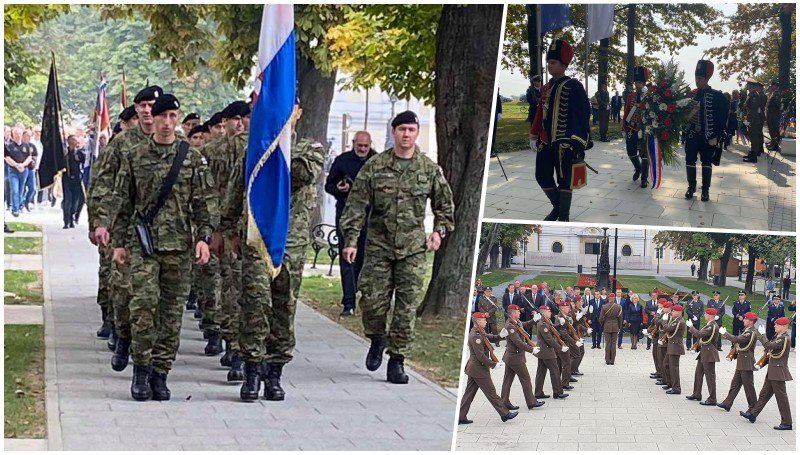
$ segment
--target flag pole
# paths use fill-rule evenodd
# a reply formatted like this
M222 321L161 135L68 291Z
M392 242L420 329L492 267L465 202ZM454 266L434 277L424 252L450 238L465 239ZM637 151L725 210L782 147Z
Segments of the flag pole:
M537 75L540 76L542 84L546 83L546 79L544 78L541 58L542 50L542 26L541 15L542 13L540 4L535 5L536 13L536 34L537 44L536 67Z
M585 44L584 69L585 83L585 89L588 97L589 92L588 79L588 69L589 47L589 30L590 26L589 15L589 8L592 6L588 4L586 6L586 21Z

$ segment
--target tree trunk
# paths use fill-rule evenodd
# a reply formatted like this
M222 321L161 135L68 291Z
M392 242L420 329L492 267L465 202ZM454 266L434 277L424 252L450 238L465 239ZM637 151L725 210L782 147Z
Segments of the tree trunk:
M511 259L513 248L509 246L501 246L502 250L501 261L501 268L511 268Z
M604 86L608 87L608 55L610 42L610 38L603 38L600 42L598 53L598 91L600 86Z
M720 262L719 279L718 286L722 287L726 286L726 276L727 266L733 251L733 240L729 240L725 242L722 256L720 258Z
M490 251L490 263L489 267L491 271L499 268L499 264L498 262L500 249L498 244L496 243L491 246Z
M635 63L635 41L636 19L636 4L632 3L628 5L627 20L627 42L626 65L626 85L633 82L633 74Z
M707 281L708 277L708 265L709 261L708 258L700 258L699 260L698 277L698 281Z
M476 276L480 276L483 275L490 248L493 246L496 241L497 234L499 229L499 224L495 223L491 224L487 223L483 225L491 229L488 239L480 245L478 256Z
M792 16L796 7L794 3L781 4L779 19L781 34L779 46L778 62L779 68L779 82L781 90L785 90L790 88L790 77L792 53L791 47L793 31Z
M755 260L756 254L755 250L752 246L748 246L748 257L749 257L746 275L745 282L745 289L744 289L747 294L753 294L753 282L755 273L756 259Z
M481 191L486 155L489 125L494 99L494 86L503 9L502 5L444 5L437 29L436 44L434 100L437 138L438 161L454 195L455 230L448 234L434 258L431 282L418 314L440 314L457 317L464 317L464 303L469 297L471 272L474 259Z

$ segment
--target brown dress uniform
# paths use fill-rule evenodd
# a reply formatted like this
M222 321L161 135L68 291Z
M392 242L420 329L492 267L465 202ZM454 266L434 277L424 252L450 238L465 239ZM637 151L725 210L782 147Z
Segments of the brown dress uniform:
M572 336L568 326L570 322L566 316L560 314L556 318L555 326L561 338L570 349L566 352L562 352L559 348L556 352L557 354L562 386L568 386L573 368L572 364L575 357L579 352L576 341ZM563 317L564 322L562 325L560 322Z
M699 354L696 359L697 363L695 371L693 392L692 396L699 400L702 398L702 386L703 378L705 375L707 387L709 392L708 401L712 403L716 403L716 385L715 364L720 361L716 345L719 334L719 327L716 322L712 320L699 330L690 325L686 325L689 331L698 338Z
M497 305L497 298L494 296L487 297L483 294L478 301L478 307L477 311L491 315L487 319L486 331L494 335L498 334L496 315Z
M671 387L670 372L668 362L667 350L668 344L664 343L663 345L656 343L658 352L658 361L661 368L662 379L666 386ZM668 321L663 320L663 315L667 314L669 319L669 308L665 308L663 313L659 315L657 323L659 327L657 340L664 335Z
M621 306L616 302L612 304L604 306L599 317L599 321L603 328L603 332L605 340L605 358L606 364L613 365L615 361L618 335L623 322L623 311Z
M544 397L543 387L545 376L549 371L554 396L559 395L563 393L562 383L560 379L556 352L561 352L561 346L557 341L549 325L541 318L537 325L537 344L540 348L540 352L538 356L537 370L535 378L535 395L538 399Z
M755 405L750 408L749 412L754 416L758 416L774 393L781 418L781 424L792 425L792 420L790 406L786 390L785 382L793 380L788 365L788 359L790 352L790 336L785 332L777 335L770 341L762 334L760 340L766 350L771 351L768 357L768 369L766 378Z
M664 377L661 366L662 365L659 346L655 342L655 346L652 347L652 356L656 373L660 379ZM652 330L655 326L655 330L652 335L652 340L658 341L660 334L660 329L661 313L656 313L656 315L648 326L648 330Z
M504 377L501 392L501 400L504 405L510 404L510 393L511 387L516 376L519 376L520 381L527 406L530 407L537 403L533 393L531 378L526 366L526 353L533 353L533 347L528 344L520 332L520 330L525 330L527 334L533 327L535 322L532 320L525 322L514 322L509 319L506 324L505 328L509 334L506 337L506 349L502 359L505 365Z
M738 336L727 333L722 336L736 345L737 351L737 359L736 370L732 379L729 393L721 405L727 409L730 409L741 387L744 387L748 408L752 408L756 401L756 393L754 385L754 372L756 340L758 335L754 327L744 329Z
M677 393L681 393L680 375L679 366L680 358L685 352L683 340L686 328L685 320L680 316L674 317L670 316L670 318L666 325L663 327L667 334L666 351L669 385L673 392Z
M501 337L486 332L486 340L482 337L476 325L469 333L468 344L470 353L470 357L465 368L465 372L467 376L467 384L462 398L460 407L459 420L466 420L471 404L479 389L483 392L487 399L500 416L506 416L509 411L503 404L501 398L497 395L496 390L491 378L490 369L495 366L496 362L492 361L490 348L485 340L498 342Z
M571 313L572 320L576 330L584 339L587 335L587 328L583 322L583 318L581 320L577 320L576 311L573 309ZM585 346L581 345L579 348L579 354L577 358L573 358L572 363L572 374L578 373L580 365L585 355Z

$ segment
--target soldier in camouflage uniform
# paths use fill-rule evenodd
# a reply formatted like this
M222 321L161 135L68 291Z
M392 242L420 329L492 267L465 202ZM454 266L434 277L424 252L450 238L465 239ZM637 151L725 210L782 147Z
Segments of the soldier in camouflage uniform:
M125 152L115 183L115 201L119 206L112 225L112 234L115 263L129 263L132 287L136 290L130 304L132 341L131 354L134 365L131 394L136 401L171 399L166 379L178 350L184 300L191 284L190 263L196 258L198 264L205 264L209 258L209 245L214 228L218 221L216 199L212 189L214 184L205 160L196 149L189 147L178 176L163 206L150 223L154 253L147 256L132 229L139 223L139 214L146 213L155 201L166 176L183 142L177 136L175 132L180 113L179 101L171 94L162 94L153 105L154 134L148 141L139 143ZM196 226L196 241L192 237L192 226ZM131 253L127 258L126 247Z
M414 336L415 317L421 294L426 262L425 251L436 251L446 234L454 229L452 192L439 166L419 151L416 142L419 132L419 120L413 112L407 111L398 115L391 123L395 147L370 159L364 166L356 178L341 219L341 228L346 246L341 254L348 263L356 258L358 236L363 226L367 205L373 207L367 223L368 236L363 277L360 281L362 316L366 334L372 341L366 360L367 369L374 372L381 366L384 347L388 347L389 361L387 368L387 381L400 384L407 383L409 378L404 372L404 359L410 352ZM424 230L426 203L430 197L434 219L434 232L426 237ZM386 326L393 295L396 299L386 342Z
M117 206L114 200L114 186L116 177L126 153L137 144L148 140L153 131L153 120L151 109L155 101L164 92L159 86L150 86L140 91L134 98L135 111L138 118L138 127L127 128L110 141L91 171L95 172L87 197L90 233L90 240L97 243L104 252L110 264L109 287L110 304L113 309L114 329L118 339L111 362L112 370L123 371L128 364L131 335L129 304L132 295L129 268L126 264L116 264L111 261L113 250L110 246L110 238L111 223L116 213Z

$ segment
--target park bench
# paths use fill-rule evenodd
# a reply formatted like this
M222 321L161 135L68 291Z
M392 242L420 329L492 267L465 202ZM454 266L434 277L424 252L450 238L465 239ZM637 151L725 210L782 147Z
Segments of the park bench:
M327 254L330 259L330 263L328 275L332 276L332 268L338 255L338 246L339 240L336 228L333 225L321 223L314 226L311 231L312 239L311 246L315 253L313 263L311 269L316 268L318 257L320 252L325 249Z

